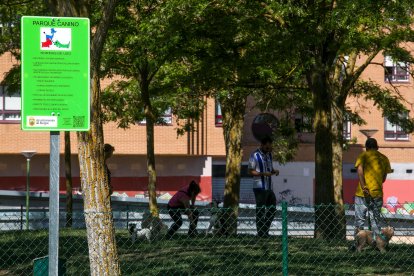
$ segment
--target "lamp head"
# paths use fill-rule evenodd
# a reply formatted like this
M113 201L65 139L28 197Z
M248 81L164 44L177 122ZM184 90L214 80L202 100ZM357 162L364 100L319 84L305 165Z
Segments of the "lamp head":
M26 150L21 152L23 156L24 155L27 159L29 159L34 156L37 152L34 150Z

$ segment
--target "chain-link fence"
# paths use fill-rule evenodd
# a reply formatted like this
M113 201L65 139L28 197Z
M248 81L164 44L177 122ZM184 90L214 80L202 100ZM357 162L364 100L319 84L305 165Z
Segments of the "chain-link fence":
M255 206L240 208L236 224L231 224L229 218L234 213L222 208L199 208L196 212L192 212L190 221L187 216L191 210L180 212L176 210L161 210L159 219L152 218L146 210L118 211L113 213L117 250L123 275L260 275L413 275L414 267L414 220L412 204L399 209L391 210L384 208L371 219L378 220L380 230L392 225L393 233L379 230L372 232L368 231L370 222L366 221L365 228L358 232L358 243L354 244L355 222L355 206L318 206L314 207L300 206L289 206L285 203L272 208L263 208L257 214ZM29 230L25 230L25 210L0 210L0 275L47 275L48 235L48 210L30 210L28 225ZM91 275L90 271L88 241L84 213L74 211L72 228L64 228L66 214L61 213L59 246L60 270L67 275ZM176 217L182 215L182 226ZM372 235L376 236L376 243L372 242ZM178 228L174 234L169 230ZM359 253L357 247L364 247ZM237 233L233 230L237 223Z

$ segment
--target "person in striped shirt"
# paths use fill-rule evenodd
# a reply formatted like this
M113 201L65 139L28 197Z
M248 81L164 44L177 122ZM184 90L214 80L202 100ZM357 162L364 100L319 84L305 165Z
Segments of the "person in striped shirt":
M261 140L261 146L251 154L249 161L249 172L253 177L253 191L255 196L256 206L256 225L258 236L263 237L268 236L270 227L276 213L276 198L272 188L272 175L279 175L279 171L273 168L272 151L272 140L270 137L266 137Z

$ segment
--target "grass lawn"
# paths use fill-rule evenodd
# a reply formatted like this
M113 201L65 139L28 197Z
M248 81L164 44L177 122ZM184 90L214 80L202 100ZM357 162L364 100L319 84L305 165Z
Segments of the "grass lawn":
M123 275L280 275L282 270L281 237L275 237L258 239L256 236L242 235L235 237L206 237L202 235L190 239L185 235L176 235L173 240L157 241L150 243L146 241L138 241L132 244L126 231L117 231L118 248ZM386 254L381 254L373 249L368 249L359 254L348 251L349 242L327 242L306 238L289 238L289 275L414 275L414 245L402 245L392 244ZM33 275L33 259L47 255L48 245L48 231L11 231L0 233L0 275ZM62 230L60 236L60 258L65 259L67 275L89 275L86 234L86 230Z

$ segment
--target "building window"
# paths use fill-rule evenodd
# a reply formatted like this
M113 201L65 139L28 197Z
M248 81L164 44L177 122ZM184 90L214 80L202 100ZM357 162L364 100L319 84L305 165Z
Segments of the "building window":
M384 136L385 140L394 140L396 141L401 140L405 141L409 140L409 137L407 133L402 130L400 126L390 123L386 117L385 120L385 127ZM408 116L406 113L404 116Z
M2 22L4 23L0 23L0 34L2 35L6 35L8 33L10 34L13 30L13 29L16 25L14 23L10 22Z
M161 124L166 125L172 125L172 110L169 106L169 108L166 109L168 110L165 110L161 117L161 121L162 120Z
M222 126L223 122L223 120L221 108L220 103L217 101L215 101L215 125L218 126Z
M0 86L0 122L3 123L20 123L21 117L21 101L20 92L15 93L10 95L7 94L7 88L3 86Z
M351 139L351 122L349 120L345 120L343 126L343 139L347 141L350 141Z
M408 82L410 74L409 73L409 63L405 62L396 62L389 56L385 56L384 60L385 76L385 81L388 82Z
M157 125L172 125L172 110L171 108L167 108L157 121L156 124ZM144 118L138 122L138 124L145 125L146 123L146 119Z
M296 114L295 117L295 128L298 133L313 133L313 122L312 117L301 114Z

